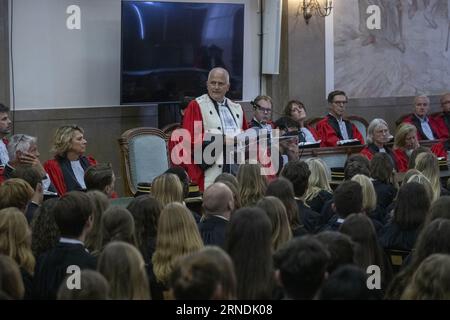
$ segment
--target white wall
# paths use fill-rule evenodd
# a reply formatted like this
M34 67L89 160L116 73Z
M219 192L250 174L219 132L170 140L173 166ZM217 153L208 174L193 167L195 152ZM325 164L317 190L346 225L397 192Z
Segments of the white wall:
M14 91L15 110L99 106L112 106L120 104L121 0L14 0L9 3L12 8L12 67ZM244 60L243 101L250 101L259 93L259 20L257 0L229 0L213 2L245 3ZM81 30L68 30L65 22L69 16L66 12L68 5L78 5L81 10ZM189 2L211 2L211 0L189 0Z

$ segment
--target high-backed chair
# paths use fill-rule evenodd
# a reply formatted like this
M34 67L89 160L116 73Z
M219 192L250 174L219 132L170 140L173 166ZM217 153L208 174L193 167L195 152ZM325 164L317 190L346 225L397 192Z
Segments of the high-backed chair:
M321 120L324 118L322 117L314 117L309 119L308 118L305 122L305 125L308 126L310 126L314 128L314 129L316 128L316 124Z
M176 122L177 123L172 123L165 126L161 129L166 135L169 140L173 131L177 129L182 128L182 125L180 123Z
M135 194L137 188L137 184L141 182L152 182L154 178L158 176L167 170L169 166L169 160L167 146L167 136L163 131L155 128L143 127L139 127L128 130L124 132L119 140L121 155L122 168L124 183L124 189L127 195L131 196Z
M403 123L405 119L412 115L412 113L407 113L409 114L405 114L399 117L395 122L397 128Z
M347 119L355 125L360 132L364 138L364 140L366 139L367 135L367 129L369 125L368 121L365 119L359 116L354 115L350 115L346 117L348 118Z

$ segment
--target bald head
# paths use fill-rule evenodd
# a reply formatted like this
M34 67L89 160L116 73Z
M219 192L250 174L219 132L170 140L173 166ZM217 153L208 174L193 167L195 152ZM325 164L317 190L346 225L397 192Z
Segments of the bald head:
M222 68L218 67L219 68L213 68L208 75L207 86L208 93L211 98L219 103L223 101L225 97L225 95L228 91L230 87L229 79L229 75L228 71Z
M234 199L233 194L229 187L222 183L218 182L213 184L206 189L203 194L203 207L207 215L220 215L229 218L229 216L234 209Z

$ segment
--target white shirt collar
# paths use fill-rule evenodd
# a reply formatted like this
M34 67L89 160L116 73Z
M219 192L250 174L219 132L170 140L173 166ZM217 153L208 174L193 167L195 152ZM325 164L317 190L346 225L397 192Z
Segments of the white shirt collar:
M84 243L81 241L77 239L76 239L61 237L59 241L61 243L76 244L80 244L84 246Z

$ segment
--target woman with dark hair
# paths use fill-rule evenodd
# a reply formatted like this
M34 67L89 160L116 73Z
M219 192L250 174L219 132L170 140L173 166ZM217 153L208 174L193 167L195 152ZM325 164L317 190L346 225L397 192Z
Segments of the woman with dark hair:
M306 108L304 104L300 101L296 100L290 100L287 104L284 110L284 115L290 117L297 122L300 128L299 137L299 142L319 142L320 138L316 130L311 126L306 126L305 121L307 116L306 112Z
M67 126L62 126L57 129L54 136L53 141L52 151L55 155L54 159L49 160L44 163L44 169L48 174L59 195L61 196L70 191L77 190L86 190L84 178L85 171L92 165L98 164L94 158L84 156L86 149L87 142L84 136L84 130L76 125L71 125Z
M372 182L377 196L377 205L385 209L389 207L394 200L397 193L397 189L394 184L394 177L393 166L388 155L384 153L376 153L370 162L370 178L372 178Z
M272 258L271 229L271 223L269 219L262 209L256 208L241 208L232 215L230 222L228 236L225 246L226 250L234 262L237 280L237 299L253 300L268 299L272 298L274 286L274 274Z
M55 220L55 214L53 209L58 201L58 198L53 198L43 202L41 206L37 210L32 221L31 226L32 239L31 248L34 255L37 258L43 253L47 251L56 246L59 240L60 236L60 232Z
M288 180L282 177L273 181L269 184L266 192L266 196L273 196L281 200L284 205L286 209L288 219L290 228L292 232L293 237L301 236L307 234L308 232L300 220L299 211L295 197L294 191L292 183Z
M370 265L375 265L380 266L382 278L382 288L386 288L392 277L392 271L384 253L379 245L374 225L373 225L371 220L364 214L352 214L346 218L340 228L340 232L349 236L355 244L355 263L365 271Z
M406 287L411 281L412 277L419 266L426 258L435 253L450 254L450 221L446 219L437 219L433 221L422 230L419 236L416 244L412 252L411 261L402 271L396 275L388 288L384 299L400 299L400 298Z
M385 225L380 232L380 243L383 248L405 250L409 251L413 248L419 233L426 219L430 206L430 200L424 186L416 182L411 182L405 184L400 188L394 208L392 221Z
M139 196L130 203L127 208L134 218L137 247L140 251L146 264L150 264L153 253L155 251L157 230L158 226L159 217L162 210L162 205L158 200L151 196Z

